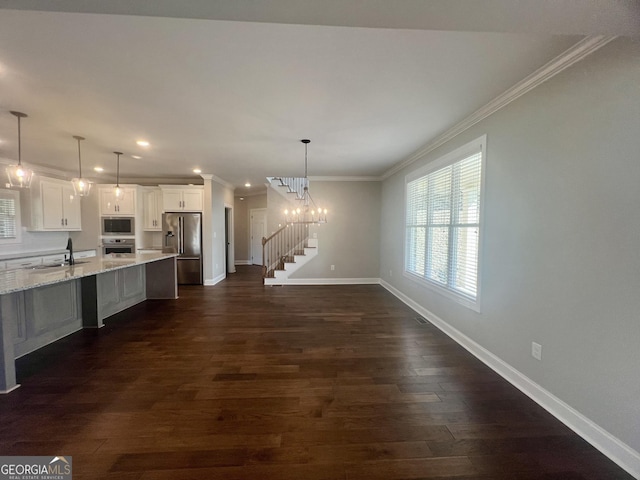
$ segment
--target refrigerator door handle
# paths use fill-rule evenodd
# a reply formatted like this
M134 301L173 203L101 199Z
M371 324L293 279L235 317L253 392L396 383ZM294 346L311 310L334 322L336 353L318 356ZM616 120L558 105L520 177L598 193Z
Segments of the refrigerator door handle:
M178 220L179 220L179 224L178 253L183 255L184 251L184 219L181 215Z

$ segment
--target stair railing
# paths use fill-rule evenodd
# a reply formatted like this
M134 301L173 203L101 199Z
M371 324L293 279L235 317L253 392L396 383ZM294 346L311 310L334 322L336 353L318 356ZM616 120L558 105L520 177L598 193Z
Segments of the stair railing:
M278 180L280 182L280 186L287 187L289 192L293 193L294 191L296 194L296 199L302 198L304 190L305 184L306 179L299 177L274 177L274 180Z
M293 256L297 254L304 254L304 248L309 237L309 233L308 225L304 223L291 223L284 226L267 238L262 238L263 254L263 278L271 277L275 277L275 270L284 269L284 262L293 262Z

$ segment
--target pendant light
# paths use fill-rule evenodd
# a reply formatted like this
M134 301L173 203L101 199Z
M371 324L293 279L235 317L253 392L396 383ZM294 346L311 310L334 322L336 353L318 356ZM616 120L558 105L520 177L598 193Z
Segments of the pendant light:
M11 188L29 188L33 177L33 170L22 165L21 160L21 118L26 118L27 114L15 111L10 111L11 114L17 117L18 121L18 165L11 165L6 168L9 184Z
M112 153L117 154L117 172L116 185L114 189L114 195L117 200L121 200L124 196L124 192L123 190L119 185L119 168L120 156L124 153L116 151Z
M309 182L307 174L307 149L310 139L304 139L300 141L305 145L305 169L303 181L303 188L302 195L297 191L296 203L290 212L288 209L284 210L285 218L286 223L294 223L319 224L327 222L327 209L318 208L312 198L309 189Z
M73 136L73 138L77 140L78 148L79 174L77 178L72 178L72 184L74 188L75 195L80 196L88 196L91 190L92 182L82 177L81 154L81 149L80 144L81 140L85 140L85 138L80 136Z

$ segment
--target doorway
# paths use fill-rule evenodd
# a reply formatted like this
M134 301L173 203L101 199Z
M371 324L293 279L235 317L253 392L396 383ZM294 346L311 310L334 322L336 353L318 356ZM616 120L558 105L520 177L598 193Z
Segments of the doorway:
M225 206L225 251L226 273L235 273L235 254L233 246L234 237L233 222L233 211L232 207Z
M256 265L263 265L262 248L262 238L266 236L266 208L262 208L258 209L250 209L250 244L251 264Z

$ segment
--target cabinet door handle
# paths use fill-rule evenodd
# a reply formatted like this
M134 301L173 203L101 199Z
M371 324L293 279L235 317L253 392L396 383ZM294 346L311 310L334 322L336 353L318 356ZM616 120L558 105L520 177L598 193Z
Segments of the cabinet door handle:
M64 221L65 226L67 226L68 225L66 217Z
M61 218L61 226L64 226L64 220L65 219Z

